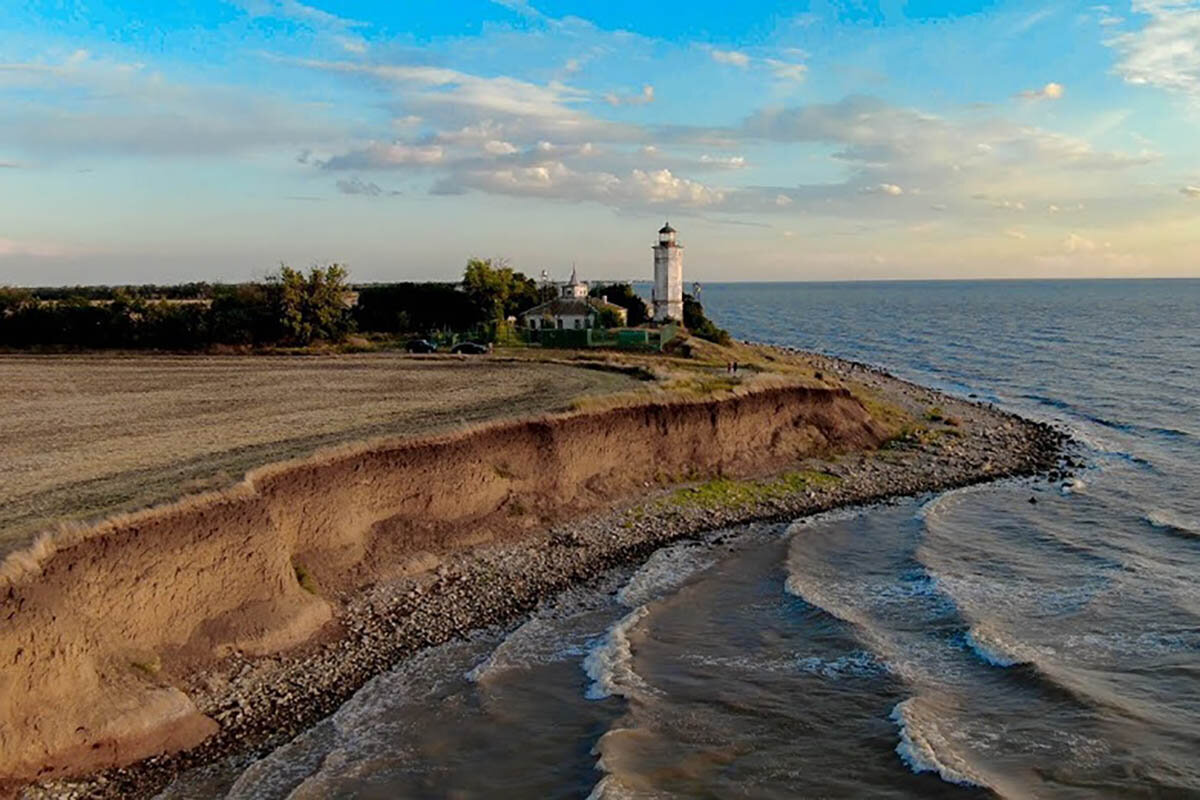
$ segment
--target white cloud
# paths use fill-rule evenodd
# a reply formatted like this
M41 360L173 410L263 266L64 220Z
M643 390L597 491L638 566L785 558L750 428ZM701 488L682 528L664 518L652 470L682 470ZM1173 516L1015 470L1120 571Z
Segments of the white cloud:
M1019 96L1026 99L1035 100L1057 100L1062 98L1065 93L1065 88L1060 84L1056 82L1049 82L1039 89L1022 91Z
M628 105L643 105L651 103L655 100L655 91L653 86L648 84L643 87L641 92L636 94L627 94L609 93L604 96L604 101L613 106Z
M1136 85L1148 85L1200 99L1200 3L1193 0L1133 0L1132 7L1133 12L1148 15L1149 19L1141 29L1117 36L1105 42L1122 56L1113 70L1127 82Z
M372 142L366 146L342 155L334 156L321 163L322 167L328 169L382 169L406 166L425 166L439 163L445 158L445 151L443 147L436 145L421 146L402 143L392 143Z
M676 176L666 169L652 171L632 170L632 180L650 203L679 203L687 207L700 207L718 204L724 199L724 192L694 181Z
M582 171L573 169L561 161L547 161L527 166L496 169L471 169L452 173L437 184L434 191L441 194L459 194L471 189L510 195L552 198L577 202L592 201L618 207L648 207L666 205L683 208L702 208L719 206L727 198L725 191L676 175L667 169L650 170L634 169L623 175L602 171Z
M1095 250L1097 246L1093 241L1072 232L1063 240L1063 248L1069 253L1090 252Z
M807 75L808 67L804 64L789 62L767 58L766 63L770 68L773 74L777 79L785 81L800 82L804 81Z
M1180 192L1186 196L1193 198L1200 198L1200 186L1187 185L1181 188Z
M1017 229L1008 229L1004 231L1004 235L1011 238L1019 240L1024 240L1028 237L1025 233Z
M323 71L363 75L405 87L416 92L409 99L410 105L451 106L522 117L565 119L579 116L568 104L585 101L589 94L556 81L541 85L507 76L483 77L443 67L420 65L370 65L339 61L302 60L295 63Z
M242 0L234 3L253 17L271 17L295 21L311 27L338 30L365 26L363 22L340 17L315 7L292 0Z
M861 187L860 192L866 194L882 194L890 196L899 196L905 193L901 186L891 183L880 183L871 186Z
M722 50L714 48L710 50L711 57L719 63L725 64L742 68L748 67L750 63L750 57L743 52L731 50Z
M306 147L338 140L345 134L344 123L326 117L322 108L248 88L172 82L136 63L121 63L96 59L81 49L57 64L31 62L0 64L0 88L18 88L18 97L0 104L0 145L54 158L105 153L145 156L214 155L254 151L280 147Z
M252 17L264 17L288 20L303 26L339 46L343 51L358 55L365 53L368 48L367 42L351 31L365 26L364 22L341 17L313 6L292 0L235 0L234 4L240 7Z
M744 156L714 156L707 154L702 154L699 159L700 164L729 168L740 169L746 167L747 163Z
M1056 8L1043 8L1028 15L1018 22L1013 28L1013 33L1016 34L1024 33L1055 13Z
M83 251L75 247L59 243L36 241L18 240L0 237L0 257L30 256L40 258L53 258L68 257L81 254Z
M368 48L367 43L362 39L346 36L338 36L333 40L346 51L358 55L365 54Z
M998 182L1019 177L1048 176L1068 170L1110 170L1150 163L1158 157L1152 153L1132 154L1097 151L1085 140L994 118L956 121L915 110L892 106L878 99L858 96L831 103L759 111L744 122L741 134L780 142L828 142L841 146L831 156L856 168L862 178L861 184L890 183L919 185L929 189L938 185L961 186L969 181Z
M489 140L483 144L484 151L492 155L510 155L518 152L518 148L510 142L497 140Z
M371 197L379 197L387 195L397 195L401 193L387 190L372 182L366 182L357 177L348 179L341 179L336 182L337 189L344 194L353 195L361 195Z

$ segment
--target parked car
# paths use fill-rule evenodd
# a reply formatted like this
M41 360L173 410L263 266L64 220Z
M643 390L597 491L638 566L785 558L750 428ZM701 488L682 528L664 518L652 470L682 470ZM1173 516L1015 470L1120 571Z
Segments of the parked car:
M406 347L407 352L412 353L432 353L437 351L437 345L425 339L414 339L407 342Z
M488 346L475 342L468 341L459 343L452 348L451 352L457 354L469 354L476 355L485 354L489 352Z

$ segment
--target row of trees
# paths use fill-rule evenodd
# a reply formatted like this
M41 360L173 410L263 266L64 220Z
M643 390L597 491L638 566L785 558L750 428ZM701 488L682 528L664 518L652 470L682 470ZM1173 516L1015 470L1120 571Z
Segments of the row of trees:
M499 260L470 259L461 283L401 283L357 286L357 303L349 302L353 292L346 269L336 264L303 272L284 266L263 282L232 285L197 283L176 286L94 287L26 290L0 287L0 346L21 347L143 348L178 350L207 348L218 345L247 346L307 345L315 341L341 341L354 330L395 334L424 334L438 330L463 331L490 328L556 296L556 287L543 286ZM626 309L628 326L647 323L646 305L628 282L594 285L589 293ZM717 341L728 341L728 335L705 318L700 304L685 297L685 325L696 334ZM608 328L618 323L614 314L600 323Z
M204 349L215 345L306 345L317 339L338 341L354 328L354 321L347 304L347 271L337 264L303 273L285 266L263 283L207 286L205 298L147 299L145 294L116 288L99 298L77 293L58 300L49 300L26 289L0 288L0 345L19 347L48 346L98 348Z

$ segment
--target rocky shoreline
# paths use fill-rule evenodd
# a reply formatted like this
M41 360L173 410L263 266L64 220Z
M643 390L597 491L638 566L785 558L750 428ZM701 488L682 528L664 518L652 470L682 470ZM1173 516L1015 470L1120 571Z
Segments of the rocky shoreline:
M179 773L237 755L248 759L266 753L333 712L371 678L387 670L408 655L488 626L511 624L565 588L596 579L611 568L639 561L664 544L711 530L756 521L789 520L843 506L874 503L1010 477L1045 475L1049 480L1066 480L1075 464L1066 454L1066 433L978 403L960 400L898 379L866 365L815 356L814 363L829 374L872 388L920 418L930 419L929 429L899 438L884 449L798 464L795 468L826 477L789 493L749 491L735 502L716 502L697 493L648 485L642 499L513 542L483 546L446 559L437 570L378 585L359 595L336 598L343 609L330 631L300 652L250 660L234 655L217 670L193 677L189 691L200 711L218 722L221 730L197 748L76 780L59 780L23 789L20 796L35 798L133 798L154 796Z

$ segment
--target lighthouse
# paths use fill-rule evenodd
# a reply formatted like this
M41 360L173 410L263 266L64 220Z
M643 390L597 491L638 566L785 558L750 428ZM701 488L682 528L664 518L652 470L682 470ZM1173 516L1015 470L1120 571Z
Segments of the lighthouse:
M668 222L659 231L658 244L654 246L654 288L652 294L653 318L655 322L683 321L683 247L676 239L676 230L672 228Z

